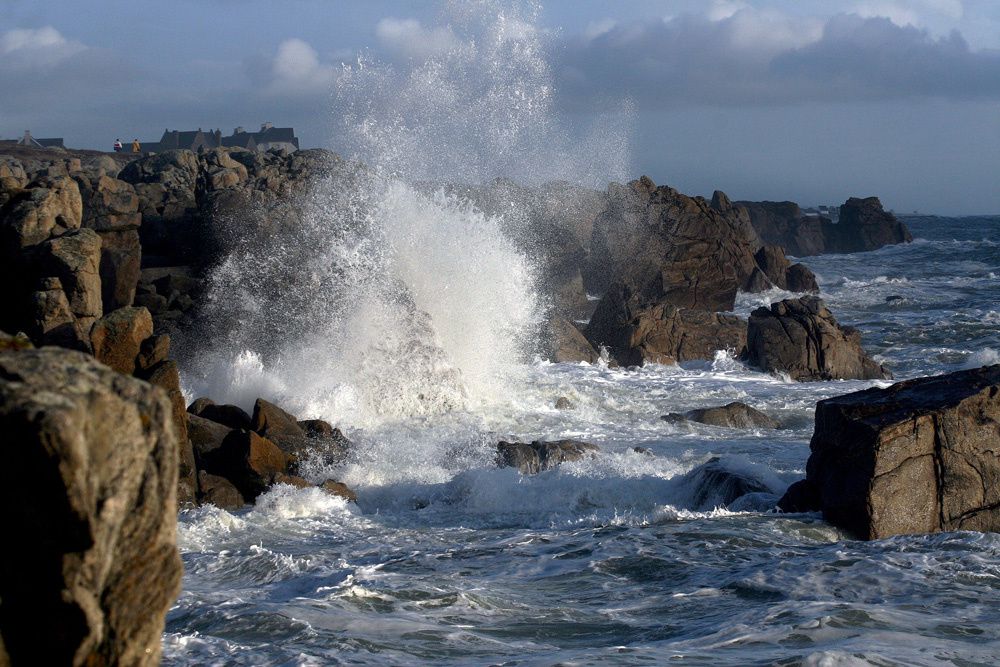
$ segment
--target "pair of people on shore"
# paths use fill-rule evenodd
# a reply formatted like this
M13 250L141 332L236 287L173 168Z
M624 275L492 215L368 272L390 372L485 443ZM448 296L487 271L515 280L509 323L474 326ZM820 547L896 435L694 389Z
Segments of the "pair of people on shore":
M132 141L131 147L131 151L133 154L137 154L141 152L141 145L137 138ZM119 137L114 143L113 146L115 152L122 152L123 148L123 145Z

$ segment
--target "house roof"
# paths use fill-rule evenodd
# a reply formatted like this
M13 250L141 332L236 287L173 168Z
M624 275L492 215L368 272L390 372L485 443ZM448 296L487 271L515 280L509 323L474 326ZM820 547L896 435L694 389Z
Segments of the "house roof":
M40 145L44 147L64 147L64 138L38 138L34 140Z
M269 142L284 142L291 143L298 148L298 140L294 134L294 129L290 127L280 128L273 127L252 134L256 137L257 144Z
M253 133L244 132L228 137L221 137L221 145L225 147L240 147L247 148L252 150L256 148L256 142Z

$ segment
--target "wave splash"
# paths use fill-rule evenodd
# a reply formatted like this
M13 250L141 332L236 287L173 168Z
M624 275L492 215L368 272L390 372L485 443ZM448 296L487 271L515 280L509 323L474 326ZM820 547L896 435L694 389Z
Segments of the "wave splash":
M401 64L361 59L339 76L334 107L341 122L335 140L351 157L313 185L295 225L271 225L266 233L245 239L211 273L200 348L189 363L189 392L248 407L257 395L276 400L303 417L318 417L355 427L370 427L395 419L479 408L506 401L525 362L529 360L546 306L536 286L538 272L516 241L528 217L518 198L489 215L442 184L505 176L527 182L573 174L577 181L598 178L582 156L607 161L622 153L620 135L596 130L583 142L561 130L552 103L552 86L535 4L512 9L493 2L449 3L448 48Z

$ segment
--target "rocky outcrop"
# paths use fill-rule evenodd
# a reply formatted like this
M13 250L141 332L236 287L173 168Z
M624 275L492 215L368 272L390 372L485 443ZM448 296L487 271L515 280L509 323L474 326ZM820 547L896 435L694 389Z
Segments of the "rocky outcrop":
M600 357L599 353L575 324L561 317L554 317L549 320L545 333L545 339L548 346L548 358L552 361L559 363L597 363Z
M107 369L85 354L56 348L0 352L0 423L9 475L0 489L7 533L17 538L17 547L0 550L0 664L104 665L158 665L165 614L179 591L182 568L175 541L177 469L177 442L166 397L151 385Z
M742 402L732 402L722 406L695 409L684 413L671 413L661 418L666 421L672 423L679 423L689 421L715 426L730 428L749 429L761 428L774 429L779 427L778 422L764 413Z
M208 398L199 398L187 408L186 416L192 449L192 459L199 483L198 501L229 509L234 509L254 500L274 484L289 484L302 487L317 486L299 477L299 466L303 460L314 457L325 466L341 464L346 457L351 443L339 430L323 420L297 421L294 416L266 400L257 399L252 417L237 406L216 404ZM337 495L354 495L345 485ZM324 480L329 485L341 485L336 480Z
M856 329L840 326L820 298L811 296L782 301L753 311L748 321L746 362L766 372L786 374L795 380L804 381L842 379L891 379L891 373L868 356L861 346L860 333Z
M804 214L795 202L757 202L741 201L736 203L748 211L753 227L765 242L783 247L787 253L799 257L831 253L849 253L875 250L884 246L912 241L912 237L905 224L883 209L881 202L876 197L860 198L851 197L840 207L839 219L835 222L826 217Z
M806 480L791 487L778 505L789 511L822 510L825 519L866 539L878 539L895 535L957 530L1000 531L1000 454L996 451L1000 438L1000 364L978 369L901 382L884 389L875 388L821 401L817 404L815 432L811 441Z
M595 220L591 251L592 270L605 279L597 287L602 291L615 282L629 286L644 302L663 302L683 308L717 311L733 310L737 291L746 285L757 267L754 254L761 244L745 209L733 206L722 192L716 193L711 203L699 197L688 197L667 186L658 187L646 176L625 186L614 184L609 187L609 208Z
M697 359L712 359L717 350L730 350L736 353L742 352L746 343L746 322L737 316L680 308L665 302L644 302L641 297L625 284L614 284L604 295L584 332L587 339L596 348L603 346L621 366L638 366L648 363L670 364Z
M912 236L905 224L897 219L893 214L885 211L878 197L856 198L852 197L841 206L838 222L831 227L831 235L827 252L839 252L848 253L874 250L887 245L912 242Z
M502 467L515 467L523 474L530 475L552 469L565 462L578 461L588 456L593 457L600 448L590 443L565 439L556 441L534 441L528 443L500 441L497 446L497 466Z
M758 234L766 243L783 247L788 254L799 257L823 254L827 249L828 227L832 224L829 219L816 216L806 216L795 202L786 201L782 202L763 201L761 202L739 201L735 203L748 211L752 225Z

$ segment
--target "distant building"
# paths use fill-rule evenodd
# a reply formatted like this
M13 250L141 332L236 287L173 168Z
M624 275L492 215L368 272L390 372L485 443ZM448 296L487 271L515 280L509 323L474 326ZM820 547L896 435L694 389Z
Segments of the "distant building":
M49 147L65 148L64 142L64 138L36 138L32 136L29 130L25 130L23 137L17 140L5 140L4 143L39 148L51 148Z
M175 149L184 149L196 151L202 148L209 149L219 147L239 147L255 151L265 151L273 149L281 149L291 151L298 150L299 142L292 128L276 128L270 123L263 123L259 132L247 132L241 127L235 128L231 136L223 137L220 129L204 131L200 128L194 131L165 130L159 142L141 142L142 153L155 153Z

